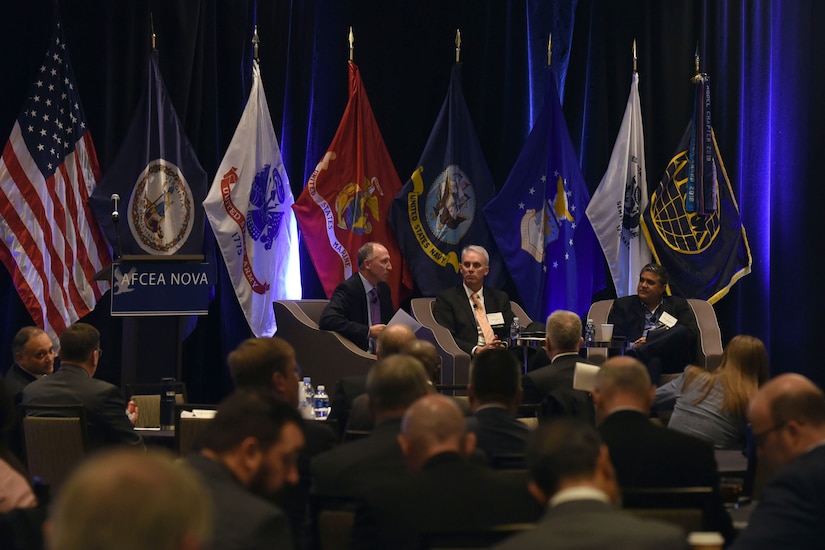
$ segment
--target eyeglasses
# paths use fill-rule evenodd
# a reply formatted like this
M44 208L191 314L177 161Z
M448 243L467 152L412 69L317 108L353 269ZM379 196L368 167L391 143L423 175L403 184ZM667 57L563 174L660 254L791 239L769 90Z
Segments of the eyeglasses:
M773 432L779 431L784 428L788 421L782 421L763 431L758 433L753 432L753 439L755 447L760 449L763 448L768 435Z

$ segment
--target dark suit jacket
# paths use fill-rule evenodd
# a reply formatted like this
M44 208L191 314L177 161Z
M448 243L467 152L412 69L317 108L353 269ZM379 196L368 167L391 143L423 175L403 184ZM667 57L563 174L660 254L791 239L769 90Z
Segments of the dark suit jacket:
M550 365L531 371L522 378L523 394L522 402L526 404L538 404L552 391L558 389L572 389L576 362L591 363L587 360L576 354L556 356Z
M239 483L230 470L220 463L199 454L191 454L185 460L199 474L202 481L212 497L213 509L213 539L209 548L220 550L228 549L247 550L292 549L293 545L286 515L277 507L263 498L255 495Z
M822 548L825 535L825 446L819 446L797 458L783 467L765 487L757 504L749 519L747 528L737 536L733 548L752 550L783 548L806 549L817 549Z
M438 295L433 305L433 314L436 321L451 331L458 346L467 353L472 355L472 350L478 343L478 327L474 313L463 285L447 289ZM509 337L509 328L512 323L513 317L509 296L504 292L484 286L483 291L485 311L489 314L501 312L504 318L504 325L491 327L501 340L506 341Z
M510 410L500 407L489 407L478 410L466 420L467 430L475 433L477 438L477 448L484 452L490 465L495 464L493 459L496 455L515 454L524 454L527 438L530 432L526 425L518 420Z
M63 363L61 367L52 374L39 379L26 386L23 392L22 401L23 405L82 405L86 416L90 448L97 448L109 445L142 445L142 439L134 430L126 415L126 403L119 389L110 383L90 377L85 370L75 365Z
M15 404L20 404L23 390L28 384L37 380L37 377L26 371L16 363L13 363L5 375L5 380L7 391L14 401Z
M607 447L616 472L618 482L621 488L707 486L715 488L713 517L707 519L712 522L712 530L721 532L729 542L733 536L732 522L724 506L724 502L718 490L719 476L713 448L709 443L691 436L653 424L646 415L634 410L620 410L608 415L598 428Z
M319 327L323 330L328 330L337 332L365 350L369 348L369 316L367 308L365 288L359 274L355 273L348 279L337 286L323 312L319 321ZM395 312L389 287L386 283L381 282L377 286L381 311L381 321L372 320L374 324L388 324Z
M313 481L312 493L325 496L344 497L354 498L359 496L372 485L380 484L404 475L407 471L403 454L397 440L401 425L401 417L383 420L366 438L343 444L333 449L318 455L312 460L311 469Z
M443 453L428 459L421 471L385 484L368 493L357 511L352 548L418 549L421 534L432 531L488 528L495 525L532 522L540 516L540 510L536 502L528 493L524 477L496 472L486 466L467 461L454 453Z
M581 499L562 503L549 509L534 529L514 536L493 548L503 550L576 549L655 550L675 550L688 548L686 533L676 526L656 521L640 519L624 513L601 501Z

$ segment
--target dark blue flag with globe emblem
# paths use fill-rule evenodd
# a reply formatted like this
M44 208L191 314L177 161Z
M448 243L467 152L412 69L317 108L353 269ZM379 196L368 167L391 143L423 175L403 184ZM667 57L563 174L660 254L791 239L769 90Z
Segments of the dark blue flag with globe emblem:
M694 114L643 215L643 230L655 260L666 268L669 274L669 289L672 294L687 298L703 299L713 303L725 296L734 283L751 271L752 257L737 203L711 126L711 107L709 83L706 75L698 74L694 79L696 94Z
M448 93L420 159L419 166L397 195L392 204L390 219L403 255L410 266L416 284L423 295L434 296L446 288L460 283L459 265L462 248L469 245L479 245L486 248L490 256L490 273L484 283L500 289L506 277L502 261L481 211L482 206L492 199L495 189L491 173L485 160L463 94L461 79L461 64L457 63L453 66Z
M525 309L532 319L545 319L548 314L557 309L571 310L582 316L586 315L594 294L605 286L605 277L601 248L585 211L590 199L568 131L551 71L548 66L544 105L507 180L498 195L483 210L500 251L516 284Z
M207 189L207 178L183 129L163 83L158 66L158 53L154 49L151 55L146 86L125 139L111 167L90 197L90 204L107 238L117 253L135 255L202 254L205 219L202 205ZM119 221L116 226L111 215L113 208L112 194L119 195Z

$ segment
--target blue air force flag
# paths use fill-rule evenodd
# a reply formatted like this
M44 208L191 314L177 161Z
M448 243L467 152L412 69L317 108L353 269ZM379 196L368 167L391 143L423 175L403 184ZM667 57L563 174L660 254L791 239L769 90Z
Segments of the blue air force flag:
M248 101L234 135L203 205L220 249L241 308L253 333L258 337L271 336L277 330L272 301L279 299L299 299L302 294L296 220L291 207L294 201L282 160L261 80L258 60L253 60L253 82Z
M485 282L491 287L501 287L505 278L504 267L484 218L479 209L493 197L495 189L491 174L485 160L464 98L461 81L461 63L453 66L448 93L420 159L418 167L393 201L390 219L403 254L411 268L415 282L424 295L434 296L446 288L460 283L459 265L462 247L479 244L488 250L490 257L490 274Z
M555 309L567 309L585 316L594 293L604 287L604 272L601 252L585 211L590 199L566 125L550 67L546 71L546 89L544 105L507 180L498 195L483 210L499 249L515 282L527 313L534 319L543 319Z
M90 197L90 204L107 238L117 253L124 254L170 255L175 254L203 254L204 215L201 205L206 193L207 178L183 129L163 83L157 63L157 51L153 50L150 59L146 87L125 139L112 166ZM120 196L118 226L112 220L113 194Z
M613 280L617 295L621 297L636 294L639 273L642 267L651 262L651 250L641 232L641 214L647 208L648 198L645 163L644 140L640 101L638 89L639 79L638 73L633 72L631 89L621 126L619 130L607 170L589 204L586 213L599 240Z

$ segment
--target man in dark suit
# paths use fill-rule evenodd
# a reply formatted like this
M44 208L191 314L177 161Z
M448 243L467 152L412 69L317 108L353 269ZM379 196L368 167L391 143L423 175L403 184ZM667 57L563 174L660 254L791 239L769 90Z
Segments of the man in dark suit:
M615 468L619 485L623 488L713 487L714 491L706 520L711 530L720 531L729 543L734 535L731 519L726 510L719 488L719 473L712 446L707 442L653 423L649 417L655 393L646 368L636 359L626 356L611 358L604 363L597 374L593 395L600 424L598 429L609 450L611 460Z
M619 493L608 450L593 427L569 418L540 426L531 437L528 447L529 489L534 498L547 509L535 528L510 538L494 548L505 550L560 549L599 549L608 548L620 550L666 550L688 548L686 534L676 526L656 521L639 519L616 509Z
M110 445L142 445L142 439L134 430L126 414L126 403L119 389L110 383L93 378L102 352L100 348L100 335L97 329L85 323L77 322L66 328L60 336L60 352L61 366L55 373L38 379L24 388L22 398L22 405L82 405L86 416L89 445L94 448Z
M514 454L523 455L529 431L526 425L518 420L515 415L521 400L520 365L510 352L504 349L489 349L475 356L472 365L468 394L473 415L467 418L467 430L475 434L478 448L484 452L490 465L495 465L497 456Z
M32 382L46 375L52 374L54 367L54 360L55 354L52 340L43 330L33 326L27 326L19 330L12 341L12 350L14 358L14 362L5 375L7 389L16 405L21 402L23 388Z
M744 531L737 536L734 547L738 549L764 549L781 548L810 549L821 548L825 539L825 524L822 520L825 515L825 394L807 378L797 374L783 374L766 383L752 399L749 406L748 417L752 425L754 442L758 458L779 471L765 487Z
M496 472L484 465L467 460L474 447L474 435L466 431L464 419L457 405L449 397L433 394L416 401L404 415L402 431L398 438L409 468L412 472L409 476L389 481L367 493L357 512L353 536L353 548L419 549L423 533L436 531L486 529L496 525L531 522L538 518L540 510L530 497L524 479L518 476Z
M608 323L614 324L614 335L625 338L634 355L647 367L654 383L658 384L659 375L663 373L681 373L685 366L695 361L698 326L691 307L685 299L666 295L668 276L664 267L658 264L651 263L642 268L636 295L616 299L608 316Z
M358 258L359 272L337 286L322 314L318 324L321 329L338 332L363 349L375 353L375 340L391 319L395 311L389 286L385 283L392 269L389 252L383 245L369 241L358 250Z
M293 545L287 517L282 510L268 500L286 484L296 484L299 477L297 466L299 452L304 443L301 416L293 406L276 397L269 390L238 390L222 402L215 417L205 431L202 449L186 457L187 463L197 472L212 498L214 535L210 548L277 549L292 549Z
M545 343L547 354L551 359L550 365L539 368L528 373L522 380L524 403L531 404L545 403L545 415L572 416L594 425L594 412L592 399L588 392L573 389L573 384L576 362L590 363L579 355L580 348L583 343L581 318L572 311L557 310L547 317Z
M463 284L443 291L436 299L433 305L433 314L436 321L441 325L451 330L457 344L463 350L472 356L485 349L503 346L509 335L509 328L514 320L509 298L505 292L484 286L484 278L489 272L489 254L482 246L472 245L462 250L460 271L463 279ZM484 327L480 326L479 318L486 319L492 332L489 339L484 334Z
M300 377L294 349L285 339L276 338L251 338L244 341L226 358L237 387L251 389L259 388L269 390L297 410L299 403L299 391ZM288 485L278 493L276 501L288 516L295 545L302 547L307 535L305 528L309 525L306 514L311 484L310 465L313 457L332 448L337 442L337 435L327 424L306 417L302 423L302 427L305 443L298 456L298 471L301 479L294 485Z
M312 492L317 495L344 498L355 498L361 495L367 488L393 479L405 472L404 460L397 438L401 424L401 418L408 406L431 391L424 368L419 361L409 356L397 354L378 361L370 370L367 377L367 394L375 425L369 436L343 445L318 455L313 459L311 467L313 482Z

